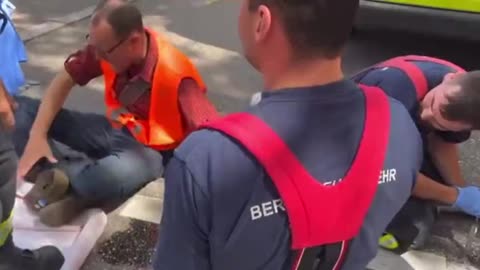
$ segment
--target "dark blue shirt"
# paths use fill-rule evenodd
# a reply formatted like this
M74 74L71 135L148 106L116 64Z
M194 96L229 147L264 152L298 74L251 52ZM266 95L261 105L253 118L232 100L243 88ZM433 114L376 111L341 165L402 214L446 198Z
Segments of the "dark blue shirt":
M164 208L158 245L154 261L154 270L205 270L209 269L222 270L291 270L295 253L290 250L290 232L288 219L280 197L272 181L253 156L233 140L219 132L208 130L200 130L190 135L176 151L166 170ZM333 185L346 174L356 154L363 130L365 111L365 97L355 84L349 81L341 81L329 85L262 93L262 100L248 111L264 120L287 144L312 176L328 185ZM384 168L379 177L379 187L360 233L352 242L343 270L364 269L377 252L379 238L390 221L410 196L422 156L421 138L409 114L398 101L390 99L391 120L389 142Z
M419 114L419 107L420 103L417 99L415 88L408 76L402 70L395 68L375 68L368 72L354 76L354 80L363 84L373 86L377 86L384 90L389 96L401 102L407 109L416 123L421 133L424 144L424 159L421 171L431 178L437 181L443 181L441 176L438 170L434 164L431 156L427 148L428 144L428 134L433 131L424 128L420 121ZM433 89L442 82L446 74L456 72L456 70L441 64L434 63L429 61L414 61L413 63L419 67L423 72L427 80L429 90ZM454 132L435 130L434 131L438 136L447 142L454 143L460 143L468 140L471 134L471 131L458 132Z

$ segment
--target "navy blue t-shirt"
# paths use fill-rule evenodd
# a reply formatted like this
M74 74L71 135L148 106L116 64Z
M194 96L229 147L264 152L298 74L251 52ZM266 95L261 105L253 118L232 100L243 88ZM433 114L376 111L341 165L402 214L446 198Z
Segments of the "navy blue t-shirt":
M289 222L281 199L271 179L251 154L229 137L213 130L200 130L190 135L175 152L166 170L164 208L158 245L154 260L154 269L159 270L238 270L291 270L295 253L291 249ZM363 132L365 112L365 97L359 88L351 81L340 81L329 85L296 89L287 89L271 92L263 92L261 101L247 110L264 120L287 144L312 176L327 185L333 185L346 174L353 161ZM343 270L364 269L377 252L379 238L390 221L410 196L422 157L422 143L419 133L404 106L390 98L391 121L388 150L382 171L379 176L379 187L360 234L352 241Z
M407 109L416 123L421 133L424 143L424 159L421 171L431 178L437 181L443 181L441 176L438 170L434 164L431 156L427 148L428 144L427 140L428 134L433 131L424 128L420 121L419 114L419 107L420 103L417 99L415 87L407 75L399 69L395 68L375 68L368 72L354 76L354 81L371 86L377 86L384 90L389 96L401 102ZM423 72L427 80L429 90L433 89L442 82L445 75L457 71L450 67L429 61L413 61ZM435 130L434 132L441 138L447 142L454 143L460 143L469 139L471 132L469 131L455 132Z

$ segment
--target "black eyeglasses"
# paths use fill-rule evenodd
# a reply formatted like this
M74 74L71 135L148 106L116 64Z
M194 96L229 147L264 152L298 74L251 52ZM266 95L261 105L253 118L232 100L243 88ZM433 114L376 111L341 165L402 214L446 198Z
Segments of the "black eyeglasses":
M109 49L101 53L104 55L106 55L110 54L121 45L129 38L127 37L122 39ZM89 38L89 34L86 34L85 38L88 42Z

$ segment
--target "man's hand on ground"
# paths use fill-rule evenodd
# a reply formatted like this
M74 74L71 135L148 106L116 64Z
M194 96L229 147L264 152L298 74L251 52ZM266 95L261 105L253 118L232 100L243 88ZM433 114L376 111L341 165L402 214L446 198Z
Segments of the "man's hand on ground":
M14 111L16 107L16 104L12 97L11 97L6 89L6 88L1 80L0 81L0 121L2 126L8 129L12 129L14 127L15 123Z
M37 134L38 135L31 135L29 140L25 148L24 152L19 161L18 168L18 177L24 178L32 168L35 164L39 160L44 157L48 159L48 161L52 163L56 163L57 161L53 154L47 139L46 136L42 136Z
M458 208L464 212L475 217L480 217L480 187L474 186L466 186L468 187L458 188L458 197L456 201L453 206Z

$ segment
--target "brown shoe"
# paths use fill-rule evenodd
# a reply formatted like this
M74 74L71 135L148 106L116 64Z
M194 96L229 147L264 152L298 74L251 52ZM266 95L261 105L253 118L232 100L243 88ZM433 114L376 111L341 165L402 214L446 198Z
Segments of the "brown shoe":
M63 199L59 201L53 203L43 208L39 212L39 217L41 222L48 226L53 227L57 227L65 225L69 223L83 212L87 207L87 203L83 200L73 195L68 195Z
M33 187L24 198L26 203L28 207L34 211L38 211L43 208L66 197L69 187L69 178L61 169L53 169L45 170L38 174Z

